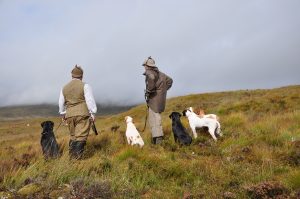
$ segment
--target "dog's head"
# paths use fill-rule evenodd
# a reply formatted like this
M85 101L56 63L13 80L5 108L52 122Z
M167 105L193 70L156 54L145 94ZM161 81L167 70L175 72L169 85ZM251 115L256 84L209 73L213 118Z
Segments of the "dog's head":
M193 111L192 107L188 107L190 108L186 109L182 112L183 114L183 116L189 117L193 112Z
M172 112L169 116L170 119L175 120L179 120L182 115L178 112Z
M41 123L41 127L43 128L43 131L53 131L54 123L55 122L49 121L45 121Z
M133 118L129 116L127 116L126 115L125 120L126 123L133 122Z

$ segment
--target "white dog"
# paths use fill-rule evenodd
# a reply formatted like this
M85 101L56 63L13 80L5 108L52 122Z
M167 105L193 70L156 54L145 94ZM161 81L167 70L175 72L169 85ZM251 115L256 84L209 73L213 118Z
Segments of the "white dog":
M142 138L136 128L134 124L133 125L133 120L130 116L126 116L125 118L125 122L127 123L126 135L127 139L129 145L134 145L136 144L140 146L141 147L145 146L144 145L144 142Z
M196 128L207 127L210 134L215 141L217 140L215 133L219 135L220 136L222 136L221 131L221 126L219 122L215 119L214 119L207 117L200 118L197 114L194 113L191 107L183 111L183 115L187 117L191 128L193 133L194 138L197 138Z

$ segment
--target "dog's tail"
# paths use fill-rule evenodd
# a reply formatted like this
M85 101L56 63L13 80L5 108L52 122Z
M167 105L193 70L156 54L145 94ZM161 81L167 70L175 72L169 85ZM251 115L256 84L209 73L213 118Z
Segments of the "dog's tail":
M217 121L216 122L217 125L215 131L215 135L220 136L222 136L221 127L220 123Z

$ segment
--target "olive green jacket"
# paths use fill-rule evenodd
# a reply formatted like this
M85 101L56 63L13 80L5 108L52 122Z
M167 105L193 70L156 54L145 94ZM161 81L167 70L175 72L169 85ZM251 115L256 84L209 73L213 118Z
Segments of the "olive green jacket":
M146 91L145 95L149 96L148 97L147 102L148 105L154 112L159 113L163 112L165 110L166 102L167 92L171 87L173 83L173 82L172 78L171 78L165 74L163 72L159 71L157 67L147 67L145 72L144 75L145 75Z

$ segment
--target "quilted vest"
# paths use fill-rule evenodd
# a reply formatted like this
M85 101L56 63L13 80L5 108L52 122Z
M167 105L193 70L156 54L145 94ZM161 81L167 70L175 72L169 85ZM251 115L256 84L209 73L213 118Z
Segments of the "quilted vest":
M63 90L63 94L65 99L66 113L66 118L76 116L88 116L90 115L88 110L84 95L84 83L80 80L73 79L73 80L68 83L68 84L64 86Z

